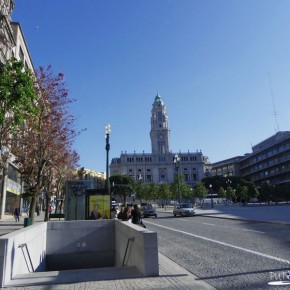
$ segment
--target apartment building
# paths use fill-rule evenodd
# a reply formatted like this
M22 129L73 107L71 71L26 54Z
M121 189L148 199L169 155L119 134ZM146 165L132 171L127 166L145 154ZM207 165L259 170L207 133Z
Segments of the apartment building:
M15 5L13 0L0 0L0 62L4 63L8 60L13 57L23 62L25 67L31 69L34 73L34 68L27 44L20 24L16 22L12 22L12 12ZM6 213L12 214L15 207L22 207L21 203L22 183L21 175L18 164L15 157L11 153L8 163L8 169L7 167L8 176L4 177L0 176L1 180L1 199L0 216ZM7 150L7 148L1 148L1 150Z

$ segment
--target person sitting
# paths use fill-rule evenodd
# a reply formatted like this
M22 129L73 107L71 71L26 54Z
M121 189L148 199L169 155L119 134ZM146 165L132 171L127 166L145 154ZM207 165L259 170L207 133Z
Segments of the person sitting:
M137 204L135 204L132 211L131 212L132 223L135 224L136 224L140 225L141 223L141 213L140 209L139 209Z

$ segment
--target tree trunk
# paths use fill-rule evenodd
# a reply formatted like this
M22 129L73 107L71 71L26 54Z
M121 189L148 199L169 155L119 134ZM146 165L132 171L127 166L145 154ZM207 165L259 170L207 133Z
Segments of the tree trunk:
M31 224L35 223L34 222L35 213L36 205L36 198L33 196L31 199L29 210L29 216L31 219Z
M45 196L46 196L45 207L45 216L44 221L48 221L49 219L49 207L50 201L48 191L46 191Z

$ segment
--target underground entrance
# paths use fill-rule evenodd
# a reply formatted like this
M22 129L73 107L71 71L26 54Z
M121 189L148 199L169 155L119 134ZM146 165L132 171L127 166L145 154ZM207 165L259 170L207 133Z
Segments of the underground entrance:
M80 281L89 281L105 279L116 279L155 276L159 275L157 237L156 233L130 223L116 220L102 220L100 221L60 221L39 223L0 237L0 251L1 287L20 286L44 284L70 283Z

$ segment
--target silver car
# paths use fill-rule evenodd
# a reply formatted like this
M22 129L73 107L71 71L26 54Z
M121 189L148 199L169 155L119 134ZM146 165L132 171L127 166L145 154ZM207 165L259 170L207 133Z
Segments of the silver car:
M181 205L176 205L173 210L173 214L174 216L178 215L183 216L193 216L195 213L195 208L193 208L190 204L184 203L179 204Z
M152 216L157 217L157 214L155 209L151 204L147 204L142 206L141 207L141 216L144 218Z

